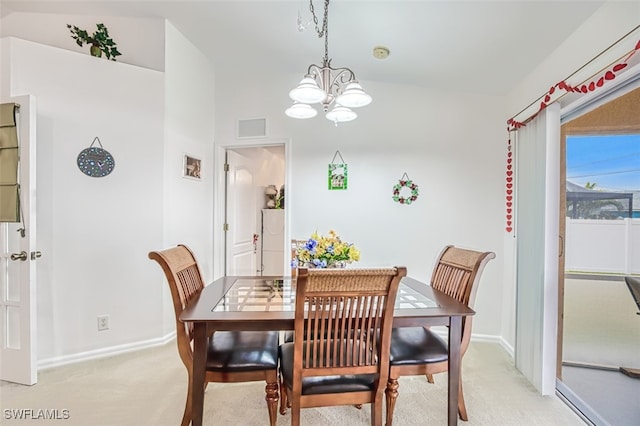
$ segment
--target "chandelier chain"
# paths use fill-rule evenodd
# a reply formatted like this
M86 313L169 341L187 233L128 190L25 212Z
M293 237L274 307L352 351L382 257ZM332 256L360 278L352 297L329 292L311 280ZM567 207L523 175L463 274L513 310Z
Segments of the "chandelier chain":
M310 10L312 14L315 26L315 28L319 38L325 37L324 44L325 49L324 62L327 63L329 62L328 55L328 12L329 0L325 0L324 5L324 12L322 30L318 29L318 18L315 13L315 9L314 7L313 0L310 0Z

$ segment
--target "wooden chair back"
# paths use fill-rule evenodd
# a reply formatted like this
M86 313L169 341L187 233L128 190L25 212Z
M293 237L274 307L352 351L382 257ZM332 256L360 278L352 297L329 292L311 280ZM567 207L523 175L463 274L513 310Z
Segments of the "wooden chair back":
M191 343L193 339L193 324L180 321L180 315L190 301L199 294L204 287L204 283L200 269L194 254L186 245L179 245L162 251L153 251L148 254L149 258L156 261L161 267L165 275L169 285L174 307L176 325L178 350L181 358L187 368L191 368L193 356Z
M444 248L440 254L436 265L432 273L431 286L455 298L473 309L475 302L479 282L483 271L487 263L496 256L493 252L482 252L460 248L450 245ZM471 335L472 316L463 318L462 342L462 355L466 351Z
M295 336L307 336L294 340L293 392L300 391L302 378L307 376L334 375L380 374L380 387L384 388L388 377L389 347L395 300L401 278L406 275L406 267L396 268L368 269L300 269L296 285ZM379 332L381 339L376 338Z

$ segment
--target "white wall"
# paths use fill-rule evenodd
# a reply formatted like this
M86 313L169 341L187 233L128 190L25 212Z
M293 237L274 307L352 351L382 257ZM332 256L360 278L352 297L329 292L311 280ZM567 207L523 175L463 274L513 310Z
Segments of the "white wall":
M77 52L89 55L89 48L86 44L81 47L77 45L66 25L75 25L91 34L95 31L97 23L104 23L108 30L109 34L116 44L121 56L116 57L116 61L156 70L163 71L165 66L164 47L165 41L164 20L158 19L127 18L123 17L109 16L64 15L51 13L32 13L12 12L3 17L0 27L0 37L10 36Z
M166 22L166 42L164 55L166 59L164 90L165 95L164 138L164 169L163 192L162 245L153 249L167 248L182 243L193 249L200 264L204 278L208 283L213 277L212 265L213 217L213 203L212 198L214 177L213 172L214 104L214 75L212 65L171 23ZM171 298L165 279L157 265L152 265L158 277L157 283L163 287L165 303L164 325L165 333L175 329L175 320ZM185 179L182 175L184 153L201 159L201 181Z
M636 27L640 21L640 2L634 1L610 1L605 4L550 55L533 70L528 77L512 90L507 99L508 118L516 114L531 103L535 103L534 108L540 103L535 101L546 93L551 86L569 77ZM638 40L637 37L632 37L624 43L602 56L608 61L614 61L630 51ZM598 70L611 62L595 61ZM580 76L592 76L588 67Z
M206 280L212 279L212 251L211 247L213 239L212 217L213 170L214 110L214 77L213 68L206 58L187 41L171 24L166 23L167 35L166 55L167 59L165 88L166 98L166 120L165 124L166 158L165 202L164 239L165 244L172 245L182 242L191 246L197 254ZM183 156L186 153L202 159L201 182L182 178Z
M238 118L267 117L270 139L290 139L290 185L287 189L287 207L290 211L292 238L305 238L316 230L323 233L331 229L338 231L345 240L355 243L361 250L362 258L357 266L403 265L408 267L409 275L428 282L437 255L445 244L451 244L496 252L497 256L486 268L477 299L474 333L498 338L502 320L500 308L502 296L502 270L503 196L502 192L504 124L503 98L471 95L429 90L410 86L361 82L374 99L372 104L359 110L359 119L336 127L321 115L313 119L297 121L284 116L284 110L291 104L287 93L300 80L300 75L277 76L252 73L249 78L237 70L218 70L216 74L217 83L216 144L223 145L247 143L235 140L235 123ZM327 168L338 149L349 167L349 186L347 191L328 191L327 186ZM419 185L420 197L411 205L400 205L391 200L392 188L405 173Z
M161 245L163 150L163 74L158 72L22 40L3 38L3 51L8 48L11 73L2 75L3 85L9 80L10 96L29 94L37 98L37 205L38 225L37 248L44 254L38 261L38 360L50 360L119 345L161 337L162 294L158 285L150 278L147 251ZM105 178L91 178L81 173L76 166L76 157L81 150L89 146L96 136L115 159L115 170ZM97 315L110 314L110 330L97 332Z
M185 242L197 252L206 280L212 277L212 230L214 78L212 65L170 24L166 25L166 45L158 46L167 60L165 73L117 62L94 58L84 52L75 52L12 38L3 40L2 89L10 95L33 94L38 102L38 248L44 255L38 262L38 358L41 367L159 342L175 330L172 305L165 279L159 267L147 258L147 252ZM105 179L87 178L76 169L75 159L80 150L89 146L95 136L99 136L103 144L115 157L115 171ZM203 175L202 182L182 178L182 159L185 151L202 159ZM110 314L111 330L97 332L97 315Z

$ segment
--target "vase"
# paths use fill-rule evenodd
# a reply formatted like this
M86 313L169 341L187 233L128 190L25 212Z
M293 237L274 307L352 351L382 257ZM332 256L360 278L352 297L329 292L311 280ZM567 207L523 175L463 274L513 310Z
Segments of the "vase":
M337 261L328 264L325 269L343 269L347 267L347 262L343 261ZM313 263L309 262L300 262L299 264L298 262L298 267L312 269L318 269Z
M102 51L99 46L93 45L90 48L90 54L95 57L101 57L102 55Z

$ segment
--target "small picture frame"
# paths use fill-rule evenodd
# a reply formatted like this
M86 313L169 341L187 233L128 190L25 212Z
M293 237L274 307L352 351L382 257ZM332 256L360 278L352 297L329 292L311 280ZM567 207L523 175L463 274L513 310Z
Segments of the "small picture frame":
M328 190L346 190L347 188L348 181L347 164L341 163L332 163L328 165Z
M196 180L201 180L202 176L202 163L201 159L192 155L188 154L183 154L183 177L186 178Z

